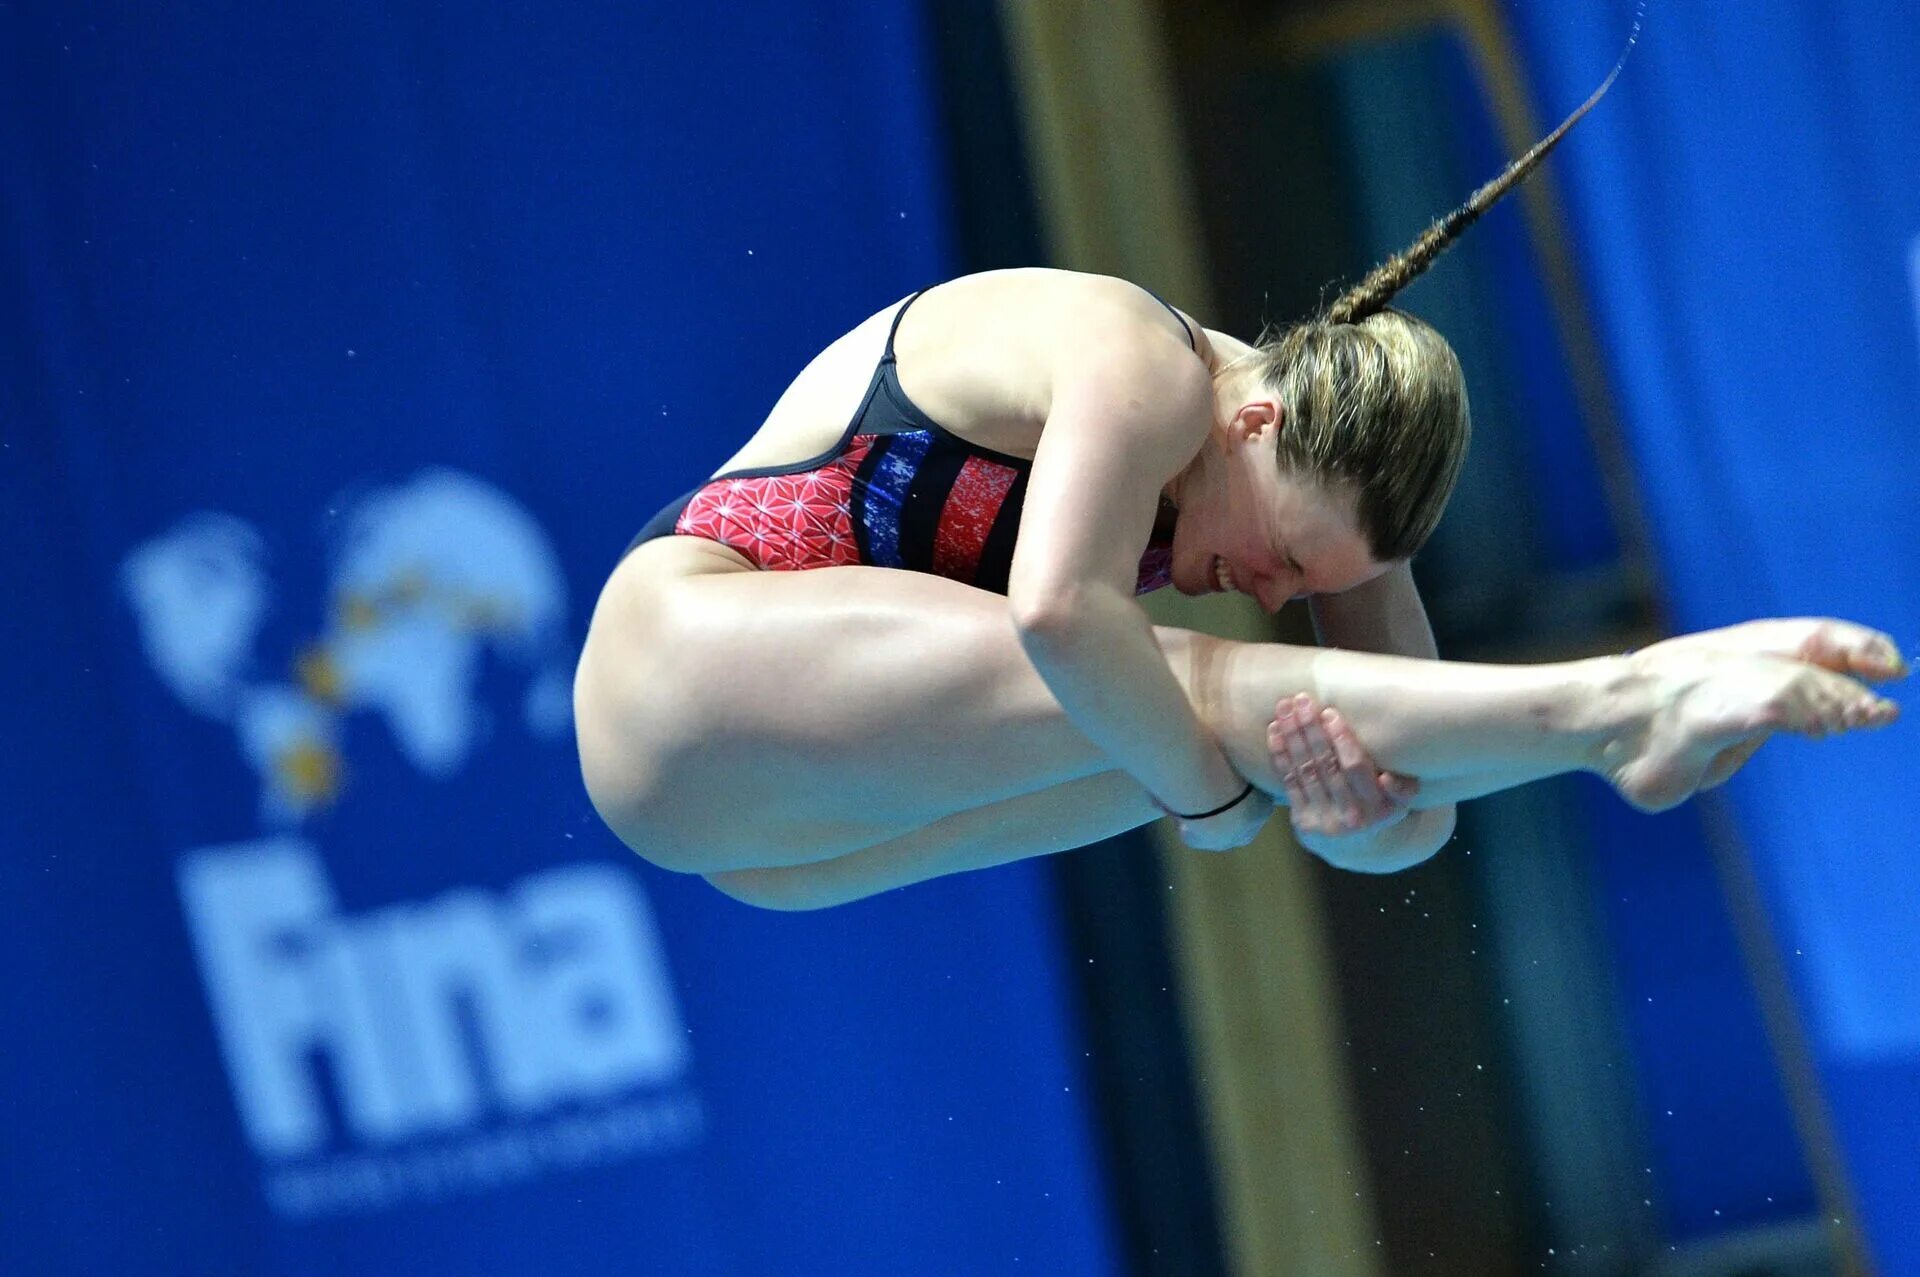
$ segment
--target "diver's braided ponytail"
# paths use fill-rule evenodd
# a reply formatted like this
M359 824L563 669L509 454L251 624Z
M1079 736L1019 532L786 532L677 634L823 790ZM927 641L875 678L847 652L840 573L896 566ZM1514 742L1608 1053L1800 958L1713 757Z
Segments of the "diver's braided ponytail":
M1497 176L1474 192L1467 202L1430 226L1408 249L1381 264L1328 308L1322 318L1329 323L1355 323L1383 309L1398 292L1425 271L1478 217L1527 177L1564 135L1599 102L1619 75L1637 41L1647 0L1641 0L1627 43L1611 72L1593 94L1557 127Z

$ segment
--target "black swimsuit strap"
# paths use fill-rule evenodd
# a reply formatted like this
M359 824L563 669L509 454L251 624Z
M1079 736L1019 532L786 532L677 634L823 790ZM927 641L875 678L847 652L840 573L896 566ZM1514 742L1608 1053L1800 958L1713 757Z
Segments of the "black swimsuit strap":
M906 309L927 289L923 288L910 295L899 307L893 319L888 335L882 359L882 363L894 360L895 356L894 345L897 332Z
M1197 354L1197 343L1191 327L1178 310L1152 290L1143 288L1146 292L1167 309L1172 316L1179 322L1189 339L1190 348L1194 349Z

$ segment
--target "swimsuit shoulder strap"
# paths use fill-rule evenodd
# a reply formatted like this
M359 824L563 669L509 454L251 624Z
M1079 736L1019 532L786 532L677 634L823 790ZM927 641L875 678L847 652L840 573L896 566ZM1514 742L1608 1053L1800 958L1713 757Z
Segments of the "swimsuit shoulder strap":
M1180 324L1188 336L1190 347L1197 352L1197 345L1193 331L1184 316L1168 302L1152 290L1143 288L1146 292L1167 309Z
M895 337L905 312L917 298L925 292L924 288L914 292L900 305L893 319L888 335L881 363L892 362L895 358Z

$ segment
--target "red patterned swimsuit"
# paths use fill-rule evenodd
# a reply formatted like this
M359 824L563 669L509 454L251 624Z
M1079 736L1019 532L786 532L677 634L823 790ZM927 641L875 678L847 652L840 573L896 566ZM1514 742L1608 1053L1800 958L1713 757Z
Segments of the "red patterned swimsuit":
M666 534L700 536L737 550L762 569L789 570L860 564L934 573L1004 595L1032 462L973 444L947 431L913 404L899 385L893 337L916 292L896 312L882 357L859 409L838 442L824 454L796 465L736 472L702 483L653 517L627 549ZM1174 508L1165 503L1141 561L1136 592L1146 593L1169 584Z

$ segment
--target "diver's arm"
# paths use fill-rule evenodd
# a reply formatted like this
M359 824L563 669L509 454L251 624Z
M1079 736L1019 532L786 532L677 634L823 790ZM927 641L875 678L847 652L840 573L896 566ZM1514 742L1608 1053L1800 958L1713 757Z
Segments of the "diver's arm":
M1211 382L1204 365L1157 327L1116 322L1110 329L1084 334L1071 362L1056 373L1045 423L1034 457L1006 590L1012 618L1027 656L1074 724L1161 803L1177 811L1205 812L1235 797L1246 784L1198 717L1155 640L1151 620L1133 597L1141 551L1149 539L1163 486L1203 444L1210 422Z
M1317 638L1322 646L1437 660L1437 645L1408 563L1400 561L1376 579L1338 594L1318 594L1308 597L1309 608Z
M1339 594L1311 595L1308 608L1321 646L1437 660L1437 644L1408 563L1400 562L1372 581ZM1432 803L1436 793L1414 799L1415 809L1394 824L1338 837L1296 834L1308 848L1338 866L1364 872L1392 872L1429 859L1453 836L1457 807L1451 802Z

